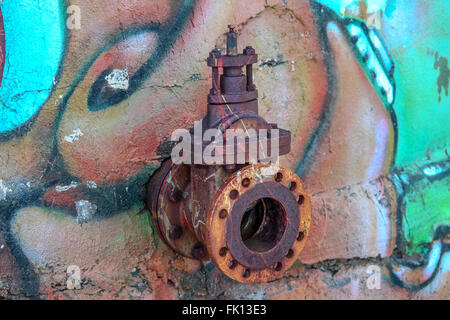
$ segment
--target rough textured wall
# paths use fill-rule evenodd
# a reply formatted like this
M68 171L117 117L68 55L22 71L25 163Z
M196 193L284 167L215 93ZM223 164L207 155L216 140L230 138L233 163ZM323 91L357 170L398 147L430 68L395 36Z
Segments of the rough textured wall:
M384 1L226 0L66 0L3 0L0 4L0 156L0 298L70 299L75 298L159 299L194 298L450 298L449 270L450 266L449 239L450 206L448 149L450 140L448 19L450 6L444 0L424 1L388 0ZM299 260L283 279L260 285L243 285L223 277L211 263L202 264L175 254L159 240L144 206L145 183L168 155L168 141L174 129L189 127L206 112L206 97L212 80L204 59L215 45L223 49L227 24L236 23L242 45L253 45L261 58L255 74L262 116L293 132L292 152L281 163L294 169L304 180L313 200L313 223L308 243ZM82 281L68 286L67 280L73 272Z

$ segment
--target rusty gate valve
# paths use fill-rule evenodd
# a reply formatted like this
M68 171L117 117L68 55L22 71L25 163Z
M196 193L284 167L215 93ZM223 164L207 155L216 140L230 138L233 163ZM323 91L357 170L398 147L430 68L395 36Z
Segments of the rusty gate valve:
M175 164L170 160L166 160L150 180L147 187L148 203L156 230L164 242L175 251L187 257L204 261L212 260L219 269L229 277L242 283L256 283L269 281L279 278L296 261L306 242L311 222L311 207L310 198L300 178L291 170L279 165L278 157L290 152L291 135L289 131L278 128L276 124L269 123L258 114L258 93L254 84L252 65L257 62L257 56L253 47L246 47L241 55L237 53L237 35L233 26L229 26L226 55L214 48L207 60L208 66L212 68L212 87L208 96L207 114L202 120L200 130L203 134L207 129L216 129L226 143L211 146L211 142L195 139L195 127L191 130L193 155L186 155L182 163ZM208 147L215 160L212 164L197 154L203 155ZM230 129L234 131L234 136L228 135Z

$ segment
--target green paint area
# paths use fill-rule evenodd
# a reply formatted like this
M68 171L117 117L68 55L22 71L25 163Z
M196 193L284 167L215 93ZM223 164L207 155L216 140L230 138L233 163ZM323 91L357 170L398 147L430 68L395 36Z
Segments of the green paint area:
M450 175L444 178L431 183L427 178L413 184L411 189L406 195L404 200L406 204L405 212L403 218L403 224L402 228L406 239L408 243L407 252L409 254L416 252L421 252L424 244L430 243L433 239L436 229L440 226L450 226Z
M450 142L450 98L444 94L449 85L445 81L449 74L448 66L445 62L450 56L448 21L450 14L450 7L446 0L422 1L393 0L388 3L382 19L382 33L389 46L389 52L395 64L396 95L393 107L398 121L398 142L394 167L420 167L424 162L435 163L448 160L448 149ZM423 251L424 245L432 241L437 227L450 224L450 207L449 176L440 180L431 181L425 178L419 181L412 182L404 200L406 205L403 220L402 230L407 241L407 253L419 252ZM442 88L439 96L439 87Z
M450 97L445 97L445 89L441 87L441 101L439 101L438 86L438 79L448 78L448 69L445 65L445 59L450 58L450 34L448 30L448 18L450 14L450 7L446 0L426 1L413 1L398 0L388 2L387 8L383 18L382 32L389 45L389 51L395 63L395 71L396 93L394 108L398 121L398 145L395 166L404 166L412 163L421 158L427 158L431 161L438 161L448 158L447 154L450 141Z

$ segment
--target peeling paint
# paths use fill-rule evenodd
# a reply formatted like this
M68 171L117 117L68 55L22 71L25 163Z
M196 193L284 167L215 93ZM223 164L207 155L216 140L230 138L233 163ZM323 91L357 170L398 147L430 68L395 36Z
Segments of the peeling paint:
M93 181L88 181L86 184L89 189L95 189L97 188L97 184Z
M76 206L77 216L77 222L81 225L90 221L93 217L97 210L97 205L93 204L86 200L80 200L75 202Z
M128 68L124 68L126 69L114 69L110 74L105 77L105 79L112 88L117 89L127 90L129 86L129 81Z
M84 135L84 133L82 133L80 129L75 129L71 135L67 136L64 137L64 140L69 143L73 143L73 141L78 141L80 137Z
M5 200L6 198L7 193L13 191L10 189L5 185L4 186L3 180L0 179L0 200Z
M77 187L78 185L79 184L73 181L72 181L70 185L57 185L55 188L56 191L59 192L64 192Z

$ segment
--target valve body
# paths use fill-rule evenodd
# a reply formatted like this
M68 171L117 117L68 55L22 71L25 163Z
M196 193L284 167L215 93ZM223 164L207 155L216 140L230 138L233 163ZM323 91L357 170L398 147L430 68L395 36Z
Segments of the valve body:
M184 163L175 164L170 160L166 160L150 180L147 187L148 203L156 230L165 243L175 251L187 257L204 261L212 260L219 269L232 279L245 283L256 283L269 281L280 277L297 259L306 242L311 222L311 207L310 198L301 180L293 171L278 164L278 157L290 152L291 133L264 120L258 113L258 94L253 81L252 65L258 61L254 48L246 47L241 54L237 54L237 35L231 26L227 36L227 54L223 55L216 49L211 52L207 60L208 66L212 68L212 87L208 96L207 114L202 122L202 132L213 128L223 135L227 144L226 148L221 145L214 148L215 163L207 163L203 160L192 163L194 156L189 156ZM204 152L208 146L207 142L193 140L192 149ZM243 139L226 135L229 129L245 133ZM261 141L265 143L266 148L260 148Z

